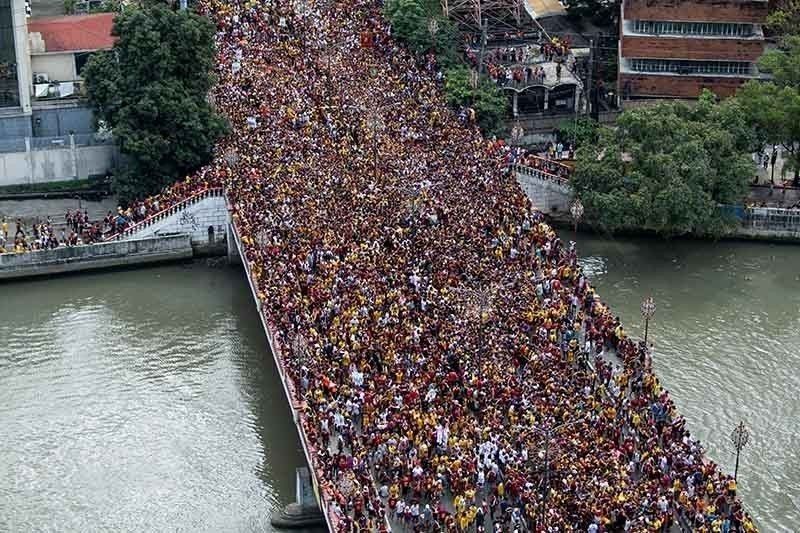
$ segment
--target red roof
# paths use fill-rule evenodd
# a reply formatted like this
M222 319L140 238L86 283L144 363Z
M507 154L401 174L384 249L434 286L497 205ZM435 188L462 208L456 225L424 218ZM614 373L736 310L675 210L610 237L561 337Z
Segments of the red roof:
M28 20L28 33L40 33L45 43L45 52L109 49L113 47L114 39L111 34L115 13L100 13L96 14L37 18Z

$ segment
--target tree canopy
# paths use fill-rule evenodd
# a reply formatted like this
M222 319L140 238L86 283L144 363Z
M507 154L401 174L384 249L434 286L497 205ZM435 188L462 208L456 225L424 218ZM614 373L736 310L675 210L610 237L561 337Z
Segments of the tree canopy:
M718 233L727 223L717 204L740 203L746 194L754 167L748 153L755 139L736 101L716 104L712 94L705 92L695 107L677 103L663 103L656 106L627 110L618 118L616 130L601 126L595 144L585 145L579 150L576 171L571 184L585 205L587 218L610 231L645 228L666 236L691 233L699 234Z
M111 128L123 154L127 156L128 166L115 177L115 190L124 200L158 192L165 186L209 161L214 143L227 130L223 119L216 114L207 101L207 94L213 83L214 28L210 20L187 11L175 11L161 4L147 4L142 7L127 9L116 17L112 33L117 39L113 50L93 55L84 70L89 101L97 117Z
M384 14L391 24L393 33L407 44L411 50L421 54L431 52L435 54L440 67L444 68L445 78L444 90L449 104L456 108L470 107L474 110L477 122L484 134L489 135L500 133L503 119L509 106L506 98L498 87L487 76L481 76L476 89L472 88L469 68L462 62L458 31L454 23L443 15L438 0L388 0L384 7ZM436 31L431 33L431 21L435 21Z

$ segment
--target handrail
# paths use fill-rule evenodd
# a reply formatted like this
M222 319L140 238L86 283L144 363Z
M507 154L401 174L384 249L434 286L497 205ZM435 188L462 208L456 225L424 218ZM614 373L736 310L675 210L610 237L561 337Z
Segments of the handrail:
M330 498L325 489L318 481L318 466L309 450L315 448L309 444L302 421L302 415L299 411L305 401L298 398L292 377L288 375L282 359L283 347L274 332L275 328L257 296L256 281L252 273L246 253L240 237L236 219L230 216L231 233L242 262L256 305L258 314L264 328L267 338L282 384L301 441L303 451L310 468L311 478L320 501L320 508L328 524L332 527L332 531L338 531L339 518L332 513L328 507ZM230 214L233 210L228 204L226 196L226 206Z
M517 164L514 165L515 171L536 176L543 175L543 179L555 182L560 185L569 186L569 180L565 178L534 167L530 167L526 165Z
M225 193L222 187L207 187L170 206L163 209L130 226L126 227L122 231L114 233L104 238L103 242L114 240L118 240L122 237L136 232L140 229L147 227L180 209L186 205L195 201L208 197L212 193L219 193L213 195L215 196Z
M560 162L537 155L529 154L527 157L545 162L546 164L555 165L562 167L570 173L574 170L570 166Z

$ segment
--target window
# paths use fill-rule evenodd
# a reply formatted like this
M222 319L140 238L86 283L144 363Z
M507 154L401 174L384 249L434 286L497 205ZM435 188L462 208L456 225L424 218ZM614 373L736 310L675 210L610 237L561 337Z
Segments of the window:
M724 61L697 61L662 59L631 59L631 69L636 72L662 73L685 74L683 75L696 74L704 75L709 74L742 75L748 75L752 73L752 68L750 63L746 62Z
M74 54L75 60L75 67L77 76L80 77L82 76L82 71L85 66L88 62L93 52L79 52Z
M635 20L633 23L633 28L636 33L642 33L660 35L682 35L738 37L747 37L753 35L754 31L754 26L750 24L707 22L682 22L660 21L651 21Z

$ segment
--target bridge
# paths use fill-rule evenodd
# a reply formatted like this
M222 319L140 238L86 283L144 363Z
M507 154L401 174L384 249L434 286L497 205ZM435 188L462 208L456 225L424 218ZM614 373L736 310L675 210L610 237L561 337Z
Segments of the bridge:
M213 99L232 122L232 135L219 144L215 161L175 186L168 206L125 230L119 238L131 240L185 232L196 242L224 237L230 258L241 260L308 463L316 499L331 531L466 530L482 519L493 530L480 499L492 497L499 520L521 530L578 530L600 519L641 530L702 498L698 490L682 504L668 504L673 479L681 484L710 481L722 487L728 478L719 472L698 468L702 451L684 431L683 421L642 361L642 346L629 338L580 272L576 250L564 244L530 202L476 129L465 128L445 105L433 72L395 44L374 0L286 5L222 3L209 0L199 6L217 24L218 80ZM591 372L581 357L583 334L597 355L612 347L622 363L619 371ZM516 175L562 187L540 170L521 170ZM670 512L644 504L662 500ZM659 449L661 458L639 453Z

